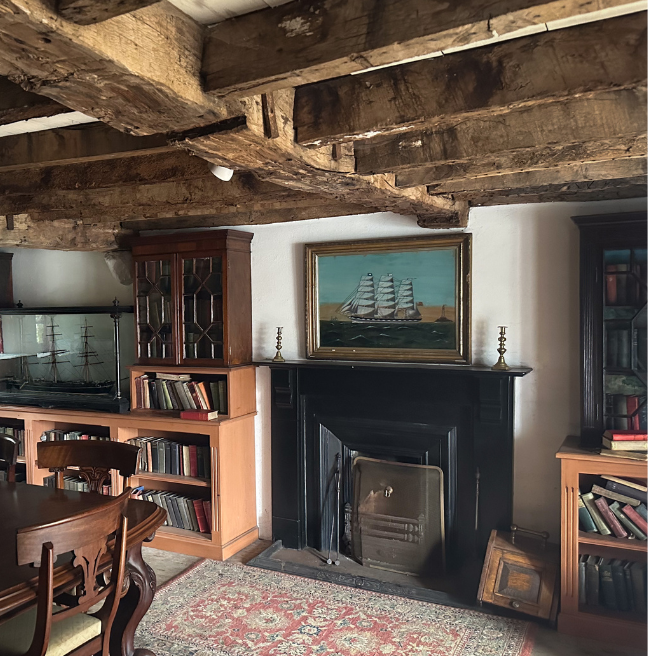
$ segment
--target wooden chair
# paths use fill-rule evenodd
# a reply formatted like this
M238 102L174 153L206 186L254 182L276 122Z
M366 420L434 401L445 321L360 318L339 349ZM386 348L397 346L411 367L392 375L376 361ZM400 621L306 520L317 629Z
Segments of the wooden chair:
M7 482L15 482L15 470L18 454L18 442L13 438L7 435L0 434L0 469L3 469L7 471Z
M105 480L110 480L110 474L113 469L117 470L124 480L124 488L128 486L130 477L136 473L138 464L139 448L133 445L112 441L77 440L67 441L39 442L37 446L37 463L39 468L46 468L56 474L56 488L64 489L64 471L70 467L78 467L80 476L87 482L90 492L100 492Z
M0 624L0 654L5 656L76 656L109 655L110 630L121 598L125 571L127 520L124 513L131 489L94 509L52 523L19 529L17 533L17 565L40 564L37 606L5 622ZM71 553L73 557L72 564L79 568L81 583L75 589L74 604L63 607L54 604L54 562L57 555ZM113 549L112 571L108 584L99 573L99 564L110 545ZM101 608L95 612L86 612L92 607L102 602Z

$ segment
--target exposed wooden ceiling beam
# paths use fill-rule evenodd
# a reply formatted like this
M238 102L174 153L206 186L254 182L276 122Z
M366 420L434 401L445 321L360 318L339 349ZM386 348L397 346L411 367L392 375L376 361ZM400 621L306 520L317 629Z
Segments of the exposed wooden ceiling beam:
M179 144L203 158L218 164L252 171L261 178L296 190L314 193L341 201L417 217L437 226L454 227L467 225L467 205L455 202L452 198L430 198L425 186L409 189L397 189L393 175L358 176L353 171L353 157L348 155L333 156L332 148L308 149L295 144L292 121L294 90L284 90L273 93L276 134L267 136L267 121L264 122L264 104L260 96L249 99L245 123L229 130L223 129L195 138L188 138Z
M0 126L35 118L47 117L71 111L68 108L47 97L26 91L5 77L0 77Z
M60 16L65 19L81 25L88 25L100 22L153 4L160 0L58 0L57 5L57 10Z
M76 128L67 128L30 133L0 138L0 172L10 170L78 163L84 161L89 161L122 158L178 150L169 144L165 135L155 135L140 137L129 135L100 123Z
M140 228L148 220L165 220L164 226L189 227L185 218L192 218L192 225L228 225L271 222L285 214L283 221L326 216L366 213L367 208L290 189L260 180L250 173L237 173L229 183L219 180L210 173L206 162L180 150L159 155L145 155L132 159L89 162L44 168L0 172L0 214L29 214L32 220L48 221L64 219L94 223L135 221Z
M7 222L7 216L0 215L0 248L15 247L57 250L94 251L108 251L125 247L125 241L133 232L122 227L119 222L95 224L71 220L43 221L36 221L27 214L12 215L11 222Z
M631 87L646 82L646 13L641 13L553 32L534 35L496 45L367 73L361 76L346 77L298 88L295 97L295 127L297 144L319 145L342 141L351 141L430 126L453 124L467 116L501 113L521 105L552 101L566 96L618 87Z
M571 22L594 20L615 14L646 8L640 3L621 0L599 0L594 3L583 0L531 0L444 2L425 0L356 0L352 2L338 0L300 1L234 18L211 27L207 34L203 67L206 89L215 94L243 97L281 88L292 87L348 74L467 46L487 43L562 26Z
M483 175L545 168L563 163L607 160L646 153L646 87L641 88L608 91L561 100L551 104L519 108L498 116L470 117L450 128L408 133L359 142L355 146L357 172L365 174L395 171L397 186L415 186L451 179L461 179Z
M80 26L56 16L46 0L2 0L0 6L0 71L28 90L44 95L123 131L141 135L179 131L213 123L243 111L235 101L222 101L206 95L201 88L199 72L202 54L203 28L170 3L160 2L133 13L122 15L96 25Z

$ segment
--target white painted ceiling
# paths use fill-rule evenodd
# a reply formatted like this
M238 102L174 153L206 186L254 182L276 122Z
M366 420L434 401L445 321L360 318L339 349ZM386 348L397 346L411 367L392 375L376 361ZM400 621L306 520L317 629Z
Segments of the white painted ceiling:
M259 10L284 4L291 0L168 0L174 5L200 23L205 24L211 24L220 22L236 16L241 15Z

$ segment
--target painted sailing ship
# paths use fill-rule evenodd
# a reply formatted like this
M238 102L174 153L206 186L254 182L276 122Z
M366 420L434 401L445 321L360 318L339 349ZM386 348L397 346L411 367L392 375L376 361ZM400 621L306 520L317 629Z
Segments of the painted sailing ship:
M399 324L420 322L423 318L415 304L412 279L403 279L397 284L391 273L381 276L376 288L372 272L362 277L355 291L347 298L338 311L350 318L353 323L364 323Z
M92 381L90 375L90 367L102 363L98 358L98 354L90 345L89 339L93 337L89 332L90 327L86 320L82 330L82 349L79 355L82 362L76 367L82 367L82 378L78 380L61 380L59 370L60 364L69 364L71 361L60 359L67 351L57 348L56 339L61 334L54 331L58 326L53 323L53 318L50 317L49 331L47 335L49 342L49 350L42 354L36 354L40 357L46 356L50 359L41 364L49 365L50 369L49 376L41 379L32 379L26 361L23 365L24 382L20 385L20 389L25 391L69 393L80 394L106 394L111 392L114 385L113 381Z

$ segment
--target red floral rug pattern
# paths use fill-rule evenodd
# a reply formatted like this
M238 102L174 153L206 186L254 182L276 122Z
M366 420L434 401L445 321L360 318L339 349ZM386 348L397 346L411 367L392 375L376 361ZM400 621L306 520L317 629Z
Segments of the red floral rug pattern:
M149 648L159 656L512 656L529 656L531 650L530 623L350 588L254 568L211 561L204 561L157 592L152 606L141 623L137 633L136 646Z

